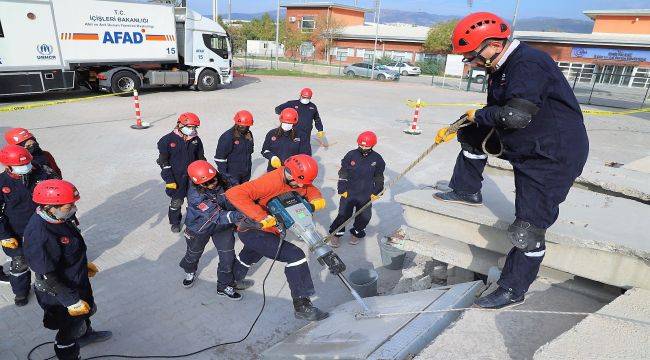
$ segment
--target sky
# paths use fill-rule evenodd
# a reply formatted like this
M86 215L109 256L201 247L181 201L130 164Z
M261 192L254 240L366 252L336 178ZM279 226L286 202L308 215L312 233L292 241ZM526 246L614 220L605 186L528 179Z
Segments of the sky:
M650 8L650 0L520 0L519 18L527 18L540 16L562 18L568 18L588 20L581 12L585 10L604 9L629 9ZM510 20L514 13L516 0L474 0L470 11L467 0L381 0L382 8L412 11L420 11L442 15L461 15L477 11L489 11L494 12ZM230 0L233 13L255 13L275 9L278 0ZM212 13L211 0L188 0L189 7L204 14ZM228 0L219 0L219 14L227 14L228 8ZM374 7L374 0L357 0L358 6L370 8ZM306 2L315 2L311 0L281 0L282 4L292 4ZM338 0L337 3L355 5L355 0Z

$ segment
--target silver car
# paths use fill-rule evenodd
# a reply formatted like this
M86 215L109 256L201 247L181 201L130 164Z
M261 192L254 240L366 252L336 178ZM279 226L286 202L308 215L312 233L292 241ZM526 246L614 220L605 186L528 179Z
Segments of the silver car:
M358 63L349 65L344 68L344 75L351 77L357 76L370 78L372 72L371 70L373 65L365 63ZM400 74L397 72L391 70L382 65L376 64L374 74L374 79L381 80L390 80L395 81L399 80Z
M413 75L418 76L421 74L421 69L417 66L415 66L408 62L393 62L386 65L388 69L395 71L399 73L403 76Z

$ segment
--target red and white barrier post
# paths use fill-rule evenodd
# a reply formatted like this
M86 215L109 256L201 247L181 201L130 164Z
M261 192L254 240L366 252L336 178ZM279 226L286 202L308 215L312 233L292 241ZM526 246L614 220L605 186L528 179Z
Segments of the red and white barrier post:
M150 124L142 121L140 103L139 98L138 91L134 89L133 94L134 102L136 117L136 122L134 125L130 125L132 129L145 129L150 127Z
M421 134L421 131L418 125L419 116L421 107L421 99L418 98L416 105L412 123L410 127L408 129L404 130L405 133L413 135L417 135Z

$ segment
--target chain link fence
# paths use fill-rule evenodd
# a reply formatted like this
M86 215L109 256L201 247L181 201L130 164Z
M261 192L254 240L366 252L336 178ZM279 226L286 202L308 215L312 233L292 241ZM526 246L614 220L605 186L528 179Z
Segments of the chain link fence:
M638 109L650 106L650 76L646 75L629 75L601 72L594 72L593 70L581 71L576 71L572 70L569 74L565 74L576 96L581 104L593 105L629 109Z

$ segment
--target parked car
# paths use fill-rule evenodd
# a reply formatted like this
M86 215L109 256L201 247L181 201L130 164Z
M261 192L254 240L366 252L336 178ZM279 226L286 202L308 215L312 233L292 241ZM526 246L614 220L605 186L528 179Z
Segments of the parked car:
M469 78L469 77L471 73L472 81L476 83L481 84L485 81L487 75L485 70L484 69L472 68L466 77Z
M344 75L351 77L357 76L370 78L372 71L372 65L365 63L354 63L356 64L349 65L344 68ZM374 78L378 80L391 80L395 81L399 80L400 75L398 72L391 70L386 67L382 65L376 64L374 74Z
M393 62L386 65L387 68L397 72L403 76L413 75L418 76L421 74L421 70L419 67L415 66L408 62Z

